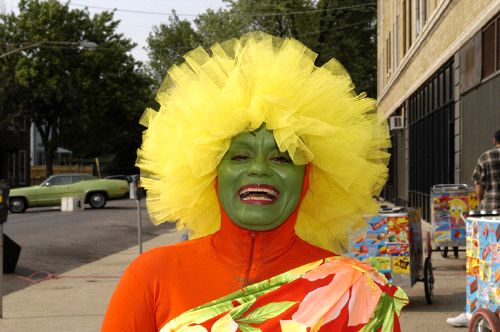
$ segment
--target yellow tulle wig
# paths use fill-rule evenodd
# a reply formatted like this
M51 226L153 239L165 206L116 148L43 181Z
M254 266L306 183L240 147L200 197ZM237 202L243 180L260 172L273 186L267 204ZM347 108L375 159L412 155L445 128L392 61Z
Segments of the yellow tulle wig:
M362 224L364 215L376 212L378 207L373 197L378 195L387 177L387 163L389 156L386 151L390 144L386 121L376 112L375 101L362 94L356 94L350 76L339 62L333 59L321 67L314 66L316 54L297 40L277 38L263 33L250 33L239 38L212 45L210 52L198 48L186 54L184 64L171 67L155 98L160 106L158 112L147 108L140 122L147 127L143 135L143 143L138 153L137 165L141 170L141 183L147 190L147 206L153 222L157 224L167 221L176 222L179 229L189 229L192 238L208 235L220 228L220 210L215 188L217 166L227 151L233 137L242 132L258 129L263 124L271 131L280 150L288 152L295 164L309 164L310 185L300 207L296 225L296 233L306 241L329 250L341 251L348 231Z

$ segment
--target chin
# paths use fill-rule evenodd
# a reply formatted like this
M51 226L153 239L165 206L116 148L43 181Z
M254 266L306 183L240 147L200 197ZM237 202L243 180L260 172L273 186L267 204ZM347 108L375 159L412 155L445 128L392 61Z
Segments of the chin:
M275 224L256 224L240 223L239 226L248 230L257 231L267 231L272 230L280 226L283 223Z

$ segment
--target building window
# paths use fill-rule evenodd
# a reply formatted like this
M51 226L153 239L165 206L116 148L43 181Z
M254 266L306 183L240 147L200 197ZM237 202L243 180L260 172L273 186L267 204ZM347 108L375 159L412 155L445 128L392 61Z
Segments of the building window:
M407 49L407 21L406 4L406 0L403 1L402 10L402 34L403 58L406 53Z
M486 78L500 70L500 16L498 16L484 27L482 31L482 50L481 73L482 79Z
M413 28L412 19L412 0L403 0L402 5L402 9L403 41L403 56L406 54L407 50L411 47L412 43L412 32Z
M394 28L394 34L395 34L393 38L394 42L393 52L394 64L394 68L396 68L399 66L400 42L399 37L400 39L400 21L399 16L397 16L395 21Z
M408 15L408 50L411 46L413 41L412 37L413 33L413 29L412 14L413 10L412 9L412 0L408 0L407 3L408 9L407 7Z
M391 72L391 65L392 61L391 56L392 51L391 42L391 34L389 31L386 41L386 56L385 54L386 60L385 64L386 66L386 71L387 77L389 77Z
M422 16L421 14L422 20L422 27L427 21L427 11L428 2L427 0L423 0L422 3Z
M500 70L500 16L498 16L498 18L496 20L496 69L497 71Z
M417 37L423 29L427 21L427 0L415 0L415 31Z
M26 151L24 150L20 150L19 153L19 164L18 168L19 174L19 183L21 184L25 184L26 182Z
M417 37L420 32L421 28L421 18L420 5L420 1L422 0L416 0L415 5L415 15L416 26L415 28Z

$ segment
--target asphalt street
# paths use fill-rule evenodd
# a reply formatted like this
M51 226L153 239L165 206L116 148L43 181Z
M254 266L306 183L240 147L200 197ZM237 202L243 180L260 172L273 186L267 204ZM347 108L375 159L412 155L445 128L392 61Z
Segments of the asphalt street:
M23 288L56 275L121 251L138 243L137 229L138 219L136 200L123 199L108 202L104 209L92 209L87 205L85 210L78 212L61 212L59 207L41 208L32 208L21 214L9 214L8 219L4 226L4 233L21 246L21 252L15 274L4 274L3 291L4 295ZM144 208L144 200L141 204L142 236L144 242L172 229L173 224L152 225Z

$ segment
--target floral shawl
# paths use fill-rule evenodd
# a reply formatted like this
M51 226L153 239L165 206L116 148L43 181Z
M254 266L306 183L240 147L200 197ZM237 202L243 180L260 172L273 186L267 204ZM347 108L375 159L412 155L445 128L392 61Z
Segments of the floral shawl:
M388 283L385 277L377 272L373 267L352 258L337 256L307 264L266 280L246 287L231 294L183 313L162 327L159 332L176 331L181 332L229 332L238 331L247 332L270 331L296 332L317 331L361 331L365 332L378 331L400 331L399 318L402 307L408 303L408 299L403 290Z

